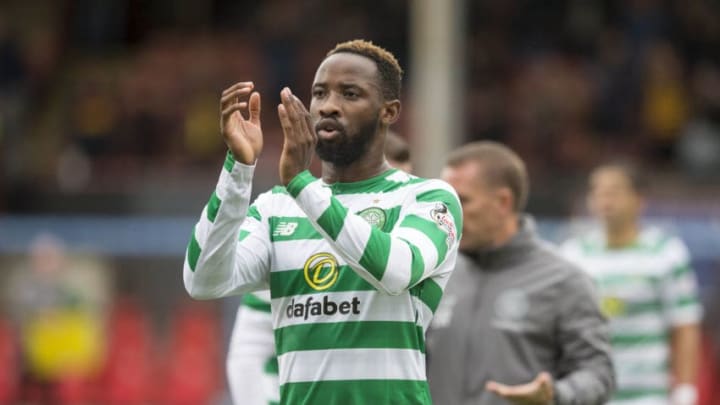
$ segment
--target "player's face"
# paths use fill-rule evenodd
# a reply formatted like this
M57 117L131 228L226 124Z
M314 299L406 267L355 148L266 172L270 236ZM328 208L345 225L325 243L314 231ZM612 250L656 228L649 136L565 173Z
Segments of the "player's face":
M379 84L377 68L373 60L359 55L347 53L339 53L326 58L318 68L313 84L310 110L318 139L316 151L322 160L341 167L350 165L366 154L371 143L379 138L378 134L380 126L380 112L384 102Z
M590 189L588 197L588 206L591 213L602 221L608 226L617 226L636 221L642 209L642 198L632 186L630 181L622 170L614 168L606 168L595 171L590 178Z
M475 162L468 162L455 167L446 167L443 171L443 179L453 186L457 193L462 206L463 216L463 230L459 248L465 252L474 252L481 249L491 247L498 231L502 226L505 212L497 188L486 185L480 174L482 169L481 165Z

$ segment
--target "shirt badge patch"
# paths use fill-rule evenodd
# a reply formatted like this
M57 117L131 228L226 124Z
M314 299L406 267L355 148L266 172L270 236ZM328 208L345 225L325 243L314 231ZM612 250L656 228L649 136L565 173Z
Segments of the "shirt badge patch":
M379 229L383 229L387 219L387 216L384 210L378 207L370 207L358 212L359 217L360 216L373 226Z
M450 247L455 241L456 237L456 233L453 219L446 205L442 203L436 203L430 214L431 217L440 228L445 231L447 235L446 240L447 246Z

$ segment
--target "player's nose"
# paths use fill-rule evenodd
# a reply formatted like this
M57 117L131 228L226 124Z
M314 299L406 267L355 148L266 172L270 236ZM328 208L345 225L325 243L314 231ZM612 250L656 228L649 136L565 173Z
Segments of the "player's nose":
M316 102L318 103L317 110L321 117L327 117L336 116L340 114L340 109L338 97L332 93L323 99Z

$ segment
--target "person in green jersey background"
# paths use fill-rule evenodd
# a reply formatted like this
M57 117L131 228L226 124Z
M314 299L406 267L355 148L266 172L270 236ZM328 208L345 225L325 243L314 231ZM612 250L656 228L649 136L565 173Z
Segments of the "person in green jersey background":
M281 92L278 113L285 139L278 167L282 184L262 194L250 205L250 191L254 167L263 145L260 117L260 97L252 82L240 82L225 90L221 98L221 131L229 150L218 184L193 231L186 252L183 274L185 288L194 299L211 299L269 288L282 404L432 404L425 372L425 333L453 269L462 228L462 212L455 190L444 181L419 178L390 167L383 153L387 129L400 116L400 87L402 71L393 54L371 43L359 40L338 44L322 61L313 80L309 112L287 87ZM322 179L316 178L307 170L315 154L322 160Z
M230 393L234 403L238 405L273 405L279 403L278 369L272 323L270 291L264 290L243 295L241 304L238 308L229 346L226 366ZM399 135L392 131L387 131L384 151L386 159L391 166L410 173L412 168L408 143Z
M631 164L623 162L606 164L594 169L589 178L589 192L587 200L590 212L601 222L601 229L569 240L563 244L562 250L569 259L577 263L595 279L601 296L601 305L610 322L614 364L616 368L618 387L612 404L657 404L686 405L695 404L697 395L695 384L699 352L699 325L702 313L696 290L696 283L687 248L681 240L658 229L641 223L646 185L641 172Z

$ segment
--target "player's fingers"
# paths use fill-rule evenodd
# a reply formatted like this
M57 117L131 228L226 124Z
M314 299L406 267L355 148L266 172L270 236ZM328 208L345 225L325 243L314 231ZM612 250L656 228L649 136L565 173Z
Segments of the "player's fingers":
M260 120L261 104L261 98L259 92L253 92L249 99L249 121L255 125L260 126L261 124Z
M286 86L281 93L281 97L282 103L285 108L289 120L295 133L291 134L296 137L302 137L302 129L300 125L300 118L294 101L294 97L290 89Z
M302 103L302 101L297 97L293 95L293 99L296 110L299 116L299 125L302 131L304 137L308 137L307 141L311 142L315 142L315 135L312 129L310 114Z
M232 92L238 89L244 88L248 88L252 89L254 87L254 83L251 81L246 81L244 82L238 82L227 88L222 92L222 97L223 97L227 94Z
M287 110L283 104L278 104L278 114L281 126L283 131L285 143L292 142L294 141L291 135L293 131L292 124L287 114Z
M247 102L242 102L238 103L232 104L226 108L222 111L221 116L223 120L223 122L226 122L234 112L239 111L247 107ZM240 118L244 119L245 118L241 115L243 114L237 114L241 117Z
M230 92L224 94L221 98L221 109L226 108L228 104L234 102L239 97L244 96L248 94L252 91L252 87L242 87Z
M486 384L486 390L493 392L499 395L500 395L500 391L505 387L503 384L498 383L494 381L488 381Z

